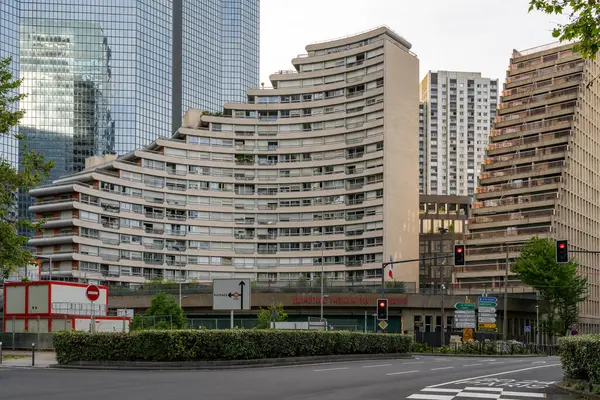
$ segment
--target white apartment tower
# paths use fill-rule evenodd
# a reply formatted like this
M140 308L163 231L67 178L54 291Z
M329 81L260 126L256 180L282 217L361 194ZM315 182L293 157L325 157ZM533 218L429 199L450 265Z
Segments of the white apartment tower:
M473 196L488 140L492 122L495 118L498 95L498 81L483 77L478 72L430 71L422 81L420 89L419 136L419 164L420 176L419 180L420 194Z
M410 50L410 43L384 26L361 34L307 46L307 53L293 58L294 70L278 72L270 76L273 87L248 90L248 102L226 104L221 114L189 110L178 132L115 160L106 160L83 171L30 191L37 201L31 208L44 223L44 231L29 241L44 258L43 271L48 271L51 255L54 278L134 286L155 278L207 281L227 277L276 282L318 279L323 268L329 281L380 281L383 261L390 259L416 259L419 251L419 208L417 156L418 59ZM394 279L418 288L419 263L407 263L394 271Z

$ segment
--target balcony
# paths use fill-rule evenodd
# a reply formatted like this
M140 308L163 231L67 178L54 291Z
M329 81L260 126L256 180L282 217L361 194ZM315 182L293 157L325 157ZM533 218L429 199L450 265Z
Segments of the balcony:
M584 61L580 60L576 60L568 63L555 65L549 67L536 70L527 73L515 75L507 77L505 83L508 84L519 82L531 79L543 77L550 75L556 74L560 72L569 72L580 68L584 66Z
M73 203L77 200L70 198L68 199L64 199L44 201L39 201L35 203L31 206L29 208L30 211L36 213L41 213L51 211L56 211L67 210L73 208Z
M505 102L498 105L498 109L501 110L539 103L554 99L558 97L563 97L575 95L579 92L579 87L575 87L544 94L538 95L512 101Z
M494 170L487 172L483 172L479 175L481 180L491 178L510 176L513 176L519 174L531 172L541 172L549 170L555 168L561 168L564 164L564 160L538 164L532 166L530 165L510 168L498 170Z
M567 145L562 145L560 146L556 146L532 150L524 151L488 158L486 158L483 164L487 165L521 159L535 157L540 158L545 156L559 153L563 153L567 151L568 147Z
M469 219L469 225L478 224L484 224L501 222L512 221L516 222L526 220L537 218L551 217L555 214L554 209L549 209L547 210L530 211L522 212L510 213L502 214L498 214L487 216L484 215L475 217Z
M568 101L568 102L559 104L551 105L535 108L535 109L518 112L505 115L500 115L495 118L495 122L496 126L500 126L507 122L519 120L525 120L530 117L539 116L555 113L565 110L569 110L570 113L572 110L577 105L577 101Z
M523 134L537 129L546 128L556 128L564 125L565 128L569 127L573 120L573 116L569 115L570 116L563 116L543 121L539 121L522 124L505 128L492 130L490 134L491 137L495 137L503 135L513 134L517 134L519 133Z
M235 239L254 239L254 237L255 237L253 233L242 233L236 232L235 235Z
M504 198L496 200L492 200L480 201L472 204L472 209L478 209L488 207L496 207L514 205L518 205L529 204L533 207L535 207L537 202L550 201L555 201L558 197L558 193L547 193L549 194L533 195L522 196L514 197Z
M541 143L562 138L568 138L570 134L570 129L557 132L532 136L524 138L521 138L492 143L488 144L488 150L496 150L515 147L525 145Z
M465 240L469 240L490 239L507 238L510 242L510 238L518 236L529 235L533 236L536 235L546 234L550 233L552 229L551 226L543 226L539 227L524 228L514 229L507 229L492 231L477 232L466 234L464 236Z
M158 219L162 219L164 218L164 214L163 213L153 212L145 212L145 216L148 218Z
M144 228L145 233L154 234L164 234L164 229L162 228L153 228L148 227Z
M186 230L176 229L174 230L166 230L165 233L169 235L176 236L186 236Z
M557 184L561 182L562 178L560 176L556 177L537 179L527 181L517 182L495 185L481 186L476 189L476 194L491 194L496 192L500 192L509 190L513 190L533 188L549 185Z

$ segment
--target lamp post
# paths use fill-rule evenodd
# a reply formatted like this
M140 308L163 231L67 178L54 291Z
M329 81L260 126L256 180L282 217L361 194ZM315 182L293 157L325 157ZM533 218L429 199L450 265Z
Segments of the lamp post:
M314 244L319 244L321 248L321 280L320 285L321 283L320 292L320 321L323 322L324 318L324 264L324 243L319 241L318 242L314 242Z
M53 264L53 260L52 255L46 256L40 255L36 255L36 258L41 260L42 259L48 259L49 261L49 281L53 280L52 279ZM26 276L27 274L27 269L26 271ZM40 273L42 272L41 270Z

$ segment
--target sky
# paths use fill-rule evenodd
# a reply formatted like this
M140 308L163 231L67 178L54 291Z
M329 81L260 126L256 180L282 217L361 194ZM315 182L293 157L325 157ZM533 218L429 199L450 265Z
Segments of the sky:
M567 20L564 16L548 15L535 11L528 14L529 0L300 0L261 0L261 51L260 70L261 82L270 87L269 74L279 70L292 69L291 59L305 52L305 46L312 42L338 38L374 28L385 24L410 42L420 61L420 79L430 70L456 70L482 73L484 77L504 79L513 48L522 50L554 42L550 32L559 23L563 23Z

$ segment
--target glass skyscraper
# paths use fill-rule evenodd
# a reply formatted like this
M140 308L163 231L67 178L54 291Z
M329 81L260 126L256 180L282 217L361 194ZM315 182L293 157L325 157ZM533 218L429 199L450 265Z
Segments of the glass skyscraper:
M180 126L184 112L191 107L212 111L222 111L223 103L243 101L249 88L257 87L259 82L259 0L0 0L0 57L12 56L15 76L25 78L20 91L28 96L19 106L26 111L18 132L26 136L28 147L42 152L57 163L50 180L84 169L86 157L108 153L122 154L144 145L161 136L168 136ZM3 137L0 142L0 156L18 166L19 155L17 142ZM29 205L26 196L21 196L19 207L21 213L25 213Z

